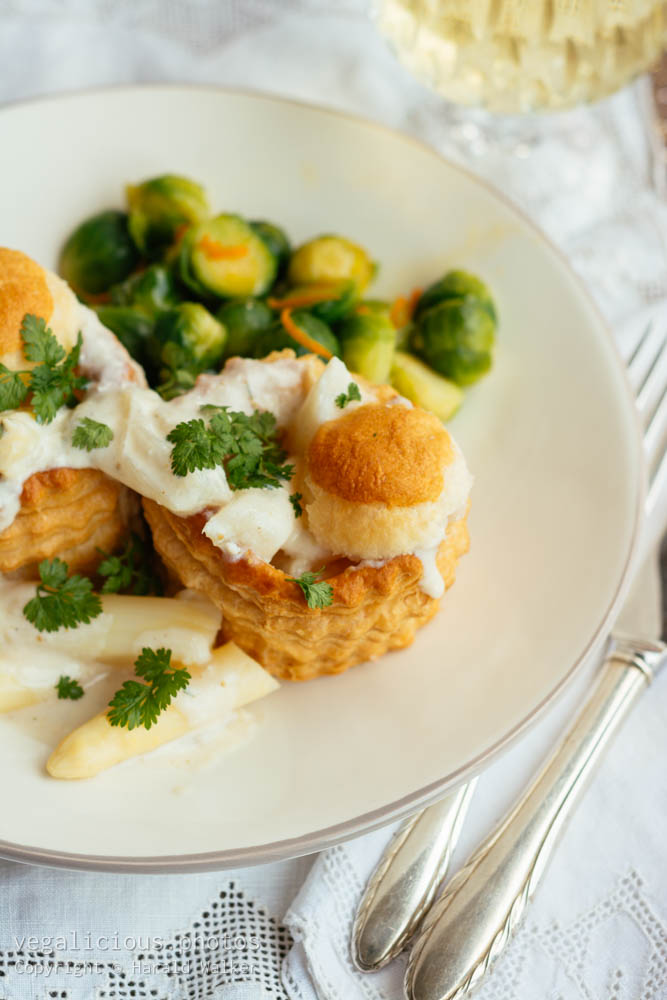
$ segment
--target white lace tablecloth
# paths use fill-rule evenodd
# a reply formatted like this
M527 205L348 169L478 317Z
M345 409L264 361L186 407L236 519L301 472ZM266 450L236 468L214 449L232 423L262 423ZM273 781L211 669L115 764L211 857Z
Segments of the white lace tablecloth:
M651 188L652 168L645 89L640 85L593 109L581 109L499 137L482 116L449 112L398 65L373 28L361 0L6 0L0 6L0 103L65 89L144 80L190 80L250 87L351 110L412 132L488 177L530 213L563 248L617 331L643 307L667 302L667 209ZM350 921L363 884L391 832L385 829L311 858L250 870L190 876L117 876L38 869L0 861L0 1000L119 998L250 1000L392 1000L401 998L402 962L373 977L353 973L348 952ZM667 682L663 679L634 711L569 827L525 924L479 993L480 1000L660 1000L667 997L667 728ZM482 777L455 861L461 861L507 805L568 719L582 694L581 684ZM634 596L647 633L659 630L656 559L650 556ZM646 551L652 550L667 518L663 504L646 535Z

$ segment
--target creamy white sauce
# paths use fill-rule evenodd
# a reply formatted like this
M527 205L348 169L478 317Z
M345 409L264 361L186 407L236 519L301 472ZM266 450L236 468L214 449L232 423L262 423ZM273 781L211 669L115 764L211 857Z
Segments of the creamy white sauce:
M104 612L87 624L81 624L74 629L60 629L54 632L41 632L24 616L23 607L35 594L35 584L9 580L0 574L0 673L10 673L17 681L30 687L52 686L63 673L77 679L88 676L92 665L99 671L101 661L119 659L110 652L108 639L114 626L114 615ZM132 638L125 636L128 666L145 647L171 649L174 661L190 667L205 665L210 659L210 642L202 631L177 624L166 628L146 630L138 633ZM45 684L41 684L41 678L47 678ZM199 594L196 598L200 604L202 599Z
M387 564L390 559L363 559L351 568L355 570L367 567L376 568L380 568Z
M86 658L99 658L105 647L105 639L114 621L111 615L103 613L88 624L81 624L75 629L61 629L55 632L40 632L27 619L23 613L24 606L35 594L35 584L23 583L10 580L0 574L0 653L4 655L10 650L32 648L60 655L66 655L77 659L77 649L84 644L86 651Z
M80 368L86 376L96 382L98 390L103 391L108 388L118 386L129 380L135 381L139 385L145 385L145 378L143 370L128 354L111 331L104 327L95 312L78 303L78 321L70 329L82 331L82 346L80 356Z
M356 380L340 359L334 357L328 362L322 375L312 387L296 416L292 438L297 451L304 453L310 441L321 424L335 419L377 399L376 394L359 385L361 401L352 400L342 408L336 404L336 398L342 394L346 394L350 383Z
M0 532L9 527L18 513L23 485L32 474L54 468L96 468L183 518L206 510L209 514L203 532L232 560L249 553L268 563L279 556L281 567L296 576L333 556L307 529L307 517L297 519L289 497L297 488L288 482L275 489L230 490L223 467L198 470L181 477L171 472L171 446L166 437L178 423L205 418L204 405L225 406L251 415L257 409L271 411L280 430L290 429L290 444L297 454L288 460L296 466L321 423L339 418L362 405L377 401L377 394L359 384L362 399L339 407L335 401L355 379L341 360L333 357L304 399L304 367L293 358L279 358L271 363L239 358L230 360L221 374L200 376L193 390L168 402L146 386L143 374L111 332L102 326L96 315L82 305L67 303L82 334L81 370L92 380L84 399L75 409L62 408L50 424L39 425L29 410L12 411L0 416ZM445 487L426 544L435 553L455 509L463 512L472 480L458 449L456 459L446 470ZM88 451L72 447L72 435L84 416L108 425L114 436L109 446ZM435 560L417 553L424 566L422 589L433 597L437 589ZM168 645L163 635L151 632L144 645ZM89 626L104 634L101 618ZM392 404L410 406L410 402L398 396ZM377 561L366 561L360 565L375 565Z
M16 646L6 646L3 650L1 660L3 676L9 676L23 687L34 689L54 688L61 674L77 680L81 680L92 666L91 660L84 662L65 653L46 648L35 647Z
M255 734L258 726L258 719L254 713L245 709L239 709L224 719L215 721L201 728L188 733L151 751L150 755L151 759L166 759L170 767L195 768L202 768L212 764L218 764L221 754L231 752L246 744ZM120 766L133 764L131 759Z
M262 560L270 562L289 539L295 525L295 514L289 498L291 490L288 483L277 488L264 489L254 488L236 492L228 503L207 521L203 533L230 558L237 558L239 552L249 551Z
M236 698L236 677L232 674L227 677L224 684L220 683L218 671L213 667L205 670L193 677L185 690L179 693L174 701L175 706L186 716L191 728L200 728L218 720L226 718L234 711Z
M443 579L437 565L438 546L432 548L416 550L413 554L419 559L422 565L422 575L420 583L420 589L428 596L436 599L442 596L445 588Z
M437 599L444 595L444 581L437 565L437 557L439 549L439 543L433 547L414 550L411 554L418 558L422 566L422 576L420 580L420 588L427 596ZM366 567L381 568L390 560L375 560L367 559L359 562L351 569L356 570Z
M103 613L90 623L71 630L62 629L55 633L39 632L23 615L23 607L35 593L35 585L8 580L0 575L0 672L10 677L24 687L41 689L54 687L61 675L66 675L85 683L105 670L96 659L103 653L106 636L112 624L112 616ZM83 644L86 651L85 656L80 655Z
M453 462L443 469L444 487L438 503L442 508L440 518L434 523L432 535L427 546L416 548L412 552L422 563L422 573L420 588L427 596L438 599L444 594L444 582L437 565L437 555L441 544L444 540L449 525L463 517L467 508L468 499L473 481L464 458L456 442L452 439L455 455Z
M291 532L281 547L284 557L281 567L284 571L295 577L299 576L304 572L323 565L334 555L331 551L319 544L312 534L304 527L303 518L294 519Z
M136 366L129 366L126 352L90 311L81 306L81 327L84 339L81 367L91 378L100 379L90 387L84 400L73 410L62 408L51 423L40 426L29 411L12 411L1 418L3 433L0 439L0 532L11 525L20 507L20 498L24 483L34 473L54 468L96 468L180 516L189 516L207 508L219 509L233 498L223 468L198 470L181 477L171 472L171 445L166 438L171 429L181 422L203 417L202 405L223 405L250 415L257 409L272 411L280 428L285 427L302 401L301 384L304 369L293 359L280 359L268 365L249 359L233 359L219 376L200 376L193 391L167 402L152 390L129 380ZM84 416L109 425L114 435L111 445L88 452L72 446L73 432Z

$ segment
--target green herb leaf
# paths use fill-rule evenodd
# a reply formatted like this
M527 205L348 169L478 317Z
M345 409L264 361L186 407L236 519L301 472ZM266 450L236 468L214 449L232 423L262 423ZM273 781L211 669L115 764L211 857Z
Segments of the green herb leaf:
M26 359L39 363L31 370L12 371L0 363L0 410L15 409L23 403L28 393L32 394L31 404L38 423L50 423L61 406L76 404L75 391L86 388L88 380L75 374L83 341L80 331L74 348L67 354L42 318L26 313L20 326Z
M192 675L184 668L175 668L171 666L171 650L143 648L135 663L135 672L137 676L145 679L146 683L135 680L127 680L114 695L109 704L110 710L107 715L110 725L126 727L130 730L143 726L148 730L156 723L160 714L171 702L178 692L187 688Z
M13 372L4 365L0 363L0 411L5 410L17 409L24 401L28 392L28 388L21 376L21 372Z
M72 438L72 444L74 447L91 451L95 449L106 447L110 444L114 436L112 429L104 423L96 421L88 417L83 417L75 429Z
M163 371L161 376L165 379L155 388L163 399L167 401L181 395L186 392L194 386L196 380L196 376L186 369L176 369L169 372Z
M23 608L23 615L40 631L54 632L62 628L75 628L82 623L88 623L102 613L102 606L99 596L93 593L91 581L79 575L67 576L68 565L56 557L53 561L45 560L39 564L39 572L41 583L37 585L36 594Z
M30 371L29 389L32 393L32 407L38 423L50 423L61 406L76 404L75 392L85 388L88 383L86 378L75 375L75 369L78 364L82 343L82 337L80 331L75 345L62 362L58 364L44 362ZM45 349L44 353L50 356L55 356L48 353L50 349Z
M297 578L288 578L290 582L293 582L299 586L302 591L307 603L308 607L312 609L328 607L333 603L333 587L329 584L319 579L324 571L324 566L322 569L312 572L306 572Z
M292 505L294 512L295 518L298 518L302 516L303 512L300 502L303 498L299 492L290 495L290 502Z
M62 674L55 685L59 699L67 699L75 701L80 699L84 694L84 690L78 681Z
M277 441L275 416L267 411L256 411L250 415L220 407L206 405L201 410L210 417L208 425L200 418L179 424L167 435L167 440L174 445L171 455L171 467L175 475L184 476L192 471L224 465L228 483L233 490L252 488L277 488L283 480L291 478L293 466L284 464L285 454Z
M47 327L43 318L30 314L25 314L21 326L21 336L23 341L25 357L30 361L42 363L50 367L55 366L65 358L66 354L65 349L61 346L51 330Z
M57 589L63 585L67 579L68 573L68 564L59 558L55 558L51 561L45 560L40 564L39 569L40 578L43 585L47 587Z
M361 395L359 387L357 383L351 382L348 385L347 392L339 394L335 399L335 402L338 408L344 408L350 401L361 401Z
M162 348L160 356L161 367L159 373L160 383L155 390L166 400L174 398L189 390L194 386L199 371L193 367L192 358L184 348L179 344L169 340Z
M97 573L106 578L102 588L102 593L117 593L122 592L142 596L152 593L161 596L163 591L160 579L153 571L150 547L134 532L121 555L111 555L98 548L99 553L105 557L97 569Z
M173 428L167 436L167 440L174 445L171 454L171 468L175 475L182 477L194 471L201 469L212 469L221 464L224 458L224 452L216 438L211 432L202 419L198 418L189 421L180 423Z

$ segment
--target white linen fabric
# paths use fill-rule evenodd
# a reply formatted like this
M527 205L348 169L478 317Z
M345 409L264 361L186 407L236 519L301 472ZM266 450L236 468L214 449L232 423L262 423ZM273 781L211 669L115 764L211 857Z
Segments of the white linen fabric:
M6 0L0 6L0 103L73 88L149 80L202 81L268 91L353 111L411 132L490 179L540 223L581 274L627 350L639 326L633 317L647 306L667 304L667 208L653 190L649 108L642 82L601 105L499 129L484 115L449 109L402 70L378 35L361 0ZM190 876L120 876L60 872L0 862L0 1000L108 998L216 998L220 1000L393 1000L402 996L402 961L371 977L355 973L349 955L350 924L361 890L393 828L386 828L309 859L232 872ZM525 924L478 994L481 1000L656 1000L667 997L667 870L664 835L667 805L666 749L667 680L661 680L634 711L576 813ZM461 862L517 793L584 696L584 678L541 722L481 778L454 863ZM634 602L647 634L659 632L656 560L650 556L635 589ZM667 501L657 510L644 547L652 551L667 518Z

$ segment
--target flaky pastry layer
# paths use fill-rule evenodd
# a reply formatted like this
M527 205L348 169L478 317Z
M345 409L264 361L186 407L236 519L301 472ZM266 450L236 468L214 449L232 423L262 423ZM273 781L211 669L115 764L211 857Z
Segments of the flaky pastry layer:
M346 559L327 567L327 580L333 588L333 604L325 609L308 609L300 589L284 572L267 563L247 558L230 560L202 533L203 517L180 518L154 502L143 499L144 512L152 531L154 544L163 561L183 585L207 595L223 612L222 632L225 640L232 640L275 676L290 680L307 680L321 675L339 673L360 662L379 657L389 650L406 647L414 640L415 632L437 612L439 600L428 597L420 588L423 567L417 556L400 555L379 566L354 567ZM447 589L454 582L457 560L469 549L466 522L464 518L451 524L438 552L438 565Z
M13 522L0 536L0 571L4 573L19 571L21 576L34 577L40 560L58 557L67 562L71 571L93 572L101 558L98 548L113 551L127 536L131 521L138 508L135 493L98 470L59 468L35 474L24 483L19 512Z

